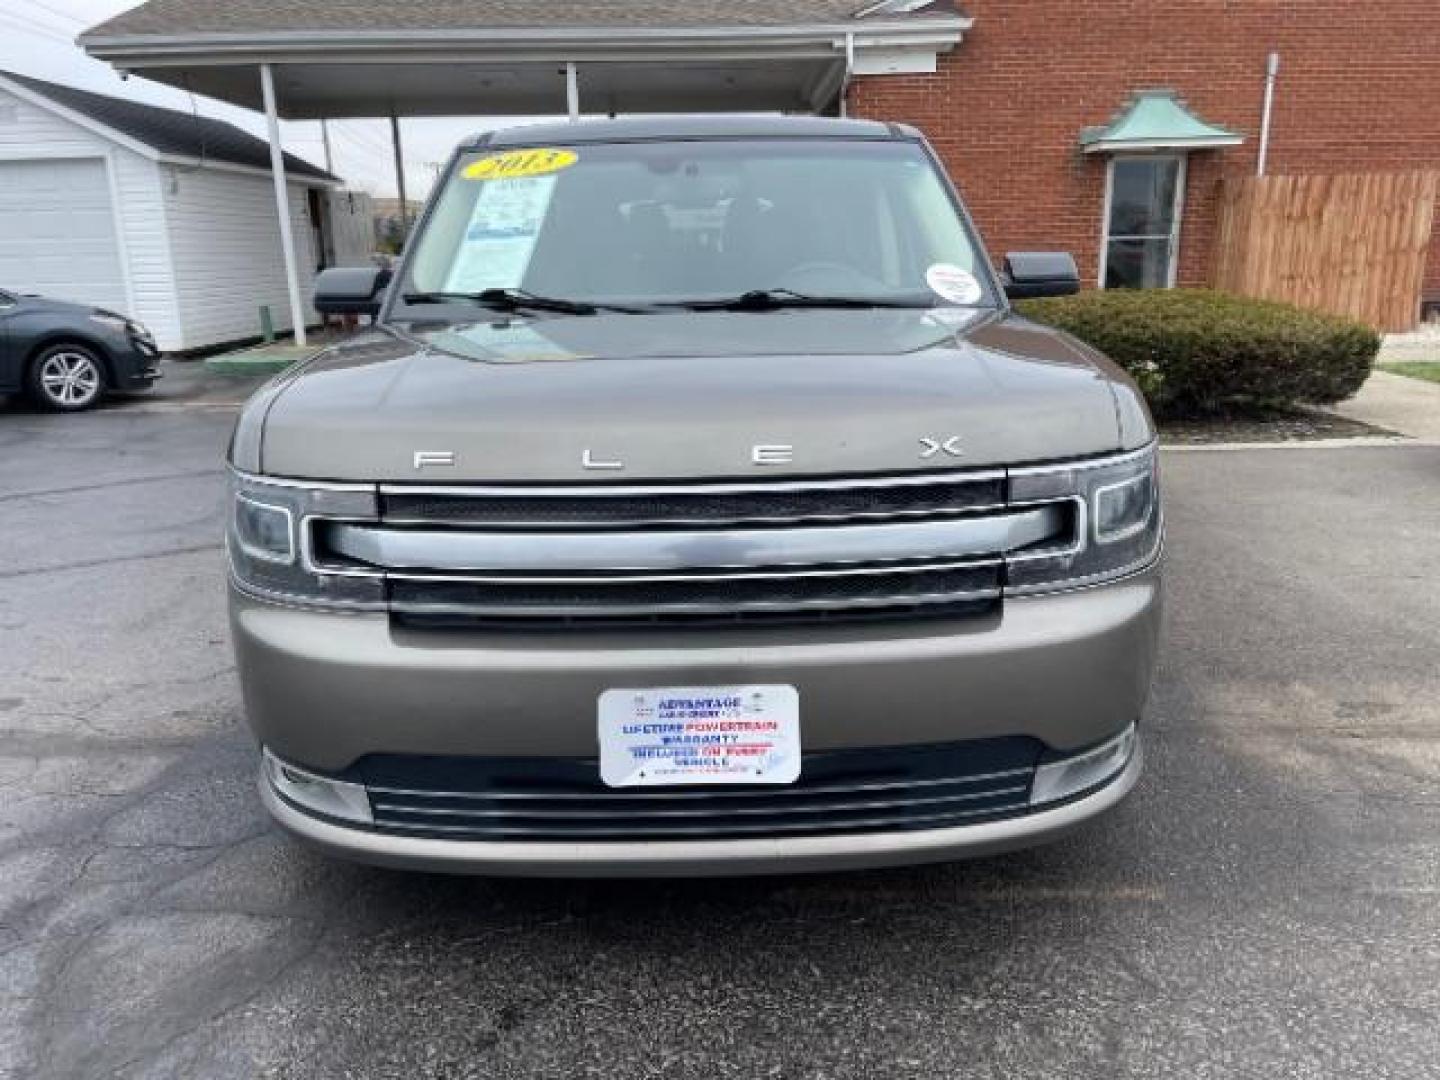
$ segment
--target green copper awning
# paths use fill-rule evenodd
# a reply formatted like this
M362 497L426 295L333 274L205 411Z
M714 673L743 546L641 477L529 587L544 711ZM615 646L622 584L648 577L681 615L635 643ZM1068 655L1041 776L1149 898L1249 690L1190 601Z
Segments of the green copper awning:
M1085 153L1097 153L1173 149L1204 149L1239 145L1243 140L1239 134L1208 123L1197 116L1170 90L1152 90L1137 93L1109 124L1083 129L1080 136L1081 147Z

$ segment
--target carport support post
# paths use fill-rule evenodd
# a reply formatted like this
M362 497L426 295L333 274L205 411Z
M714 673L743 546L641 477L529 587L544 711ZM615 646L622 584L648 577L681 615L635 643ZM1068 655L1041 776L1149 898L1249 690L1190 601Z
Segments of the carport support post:
M567 109L568 119L572 121L578 120L580 115L578 76L576 63L572 61L566 63L565 71L566 77Z
M304 346L306 342L305 321L301 299L282 146L280 136L272 67L267 63L261 63L260 68L263 101L267 122L271 163L280 228L291 318L295 344Z
M401 226L402 248L408 237L409 221L400 127L397 114L392 110L390 117L394 163L399 204L399 214Z

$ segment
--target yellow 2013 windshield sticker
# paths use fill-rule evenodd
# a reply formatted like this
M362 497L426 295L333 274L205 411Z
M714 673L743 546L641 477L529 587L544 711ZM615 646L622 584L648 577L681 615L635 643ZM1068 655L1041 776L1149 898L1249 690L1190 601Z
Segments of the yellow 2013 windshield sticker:
M570 150L547 148L535 148L505 152L486 156L465 167L462 173L464 178L478 180L494 180L542 176L560 171L573 165L578 159L578 154Z

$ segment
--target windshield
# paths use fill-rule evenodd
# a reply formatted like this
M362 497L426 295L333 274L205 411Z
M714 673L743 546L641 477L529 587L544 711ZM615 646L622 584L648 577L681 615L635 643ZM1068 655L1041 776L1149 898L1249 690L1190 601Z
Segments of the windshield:
M414 249L403 294L410 301L495 300L500 292L589 305L681 305L757 295L793 301L828 297L908 306L989 305L995 300L975 242L928 155L915 142L769 139L554 146L460 156Z

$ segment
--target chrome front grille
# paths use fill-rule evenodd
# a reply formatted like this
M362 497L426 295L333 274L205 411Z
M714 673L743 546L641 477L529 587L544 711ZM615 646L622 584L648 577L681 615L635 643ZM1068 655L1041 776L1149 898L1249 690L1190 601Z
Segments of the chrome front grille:
M590 528L635 526L734 525L774 522L793 525L813 521L880 520L919 516L943 516L1003 507L1005 499L1005 477L1001 471L963 475L923 476L869 480L714 484L699 486L668 485L555 487L524 490L503 487L431 488L382 487L381 516L388 523L474 526Z
M1004 473L976 473L837 481L647 486L382 488L380 522L310 521L309 550L319 571L384 576L388 608L401 620L447 626L471 619L561 625L775 619L825 619L974 611L1000 598L1007 553L1068 546L1077 528L1073 507L1065 503L1006 507Z
M944 744L806 753L799 781L792 785L669 789L611 789L599 782L596 761L583 759L371 757L359 764L353 777L367 786L376 827L382 831L450 839L560 841L727 839L943 828L1028 812L1030 789L1042 746L1033 739L1017 737Z

